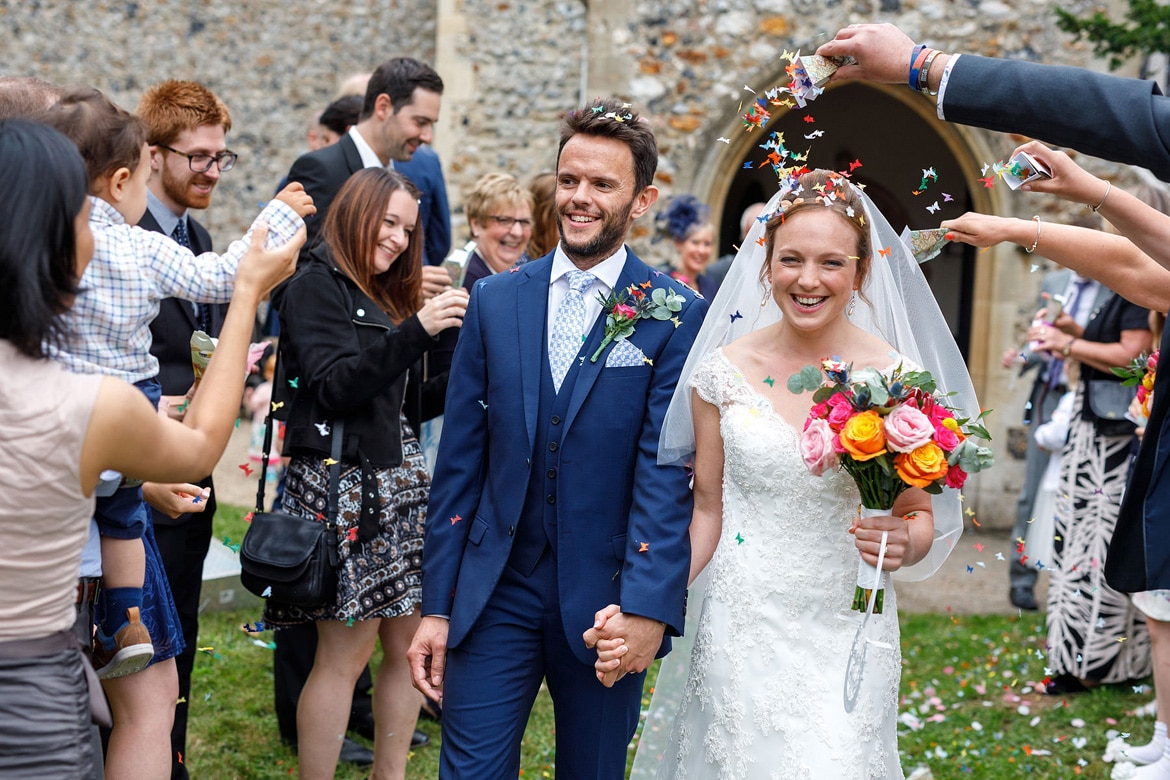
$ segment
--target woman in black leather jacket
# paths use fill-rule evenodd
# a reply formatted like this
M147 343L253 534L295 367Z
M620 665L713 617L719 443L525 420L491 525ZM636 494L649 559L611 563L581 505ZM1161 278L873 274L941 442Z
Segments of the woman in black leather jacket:
M321 240L309 259L272 301L280 315L283 376L291 391L284 452L291 456L282 508L293 514L327 520L332 441L339 424L343 429L336 524L339 542L338 590L335 603L315 610L269 603L264 617L275 626L316 621L319 639L315 662L298 704L298 738L301 778L332 777L349 713L354 682L371 656L376 638L382 640L384 660L375 684L375 776L403 778L407 753L421 699L411 684L405 655L418 621L423 531L430 483L414 432L419 420L408 421L404 408L411 369L443 329L460 325L467 303L466 290L449 290L421 303L422 234L418 224L418 193L406 178L392 171L372 167L354 174L339 192L326 217ZM446 379L416 388L423 400L406 405L419 412L442 401Z

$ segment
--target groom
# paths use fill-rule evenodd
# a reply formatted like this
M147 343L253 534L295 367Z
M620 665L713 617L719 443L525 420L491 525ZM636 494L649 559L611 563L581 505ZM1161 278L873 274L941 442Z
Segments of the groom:
M453 361L446 404L446 419L428 510L424 551L423 619L408 653L416 687L443 703L440 778L515 778L519 772L520 744L534 699L545 680L555 708L558 778L618 778L624 776L627 746L636 729L645 669L683 628L690 549L687 535L692 506L685 470L655 462L660 430L676 382L708 303L643 263L623 243L630 225L655 203L656 140L649 126L620 101L598 101L564 118L557 167L556 214L562 241L550 256L480 281L474 288ZM600 685L592 667L597 656L581 640L598 610L619 603L623 613L610 619L630 648L628 667L634 670L611 689ZM603 345L607 316L597 297L615 291L621 302L661 291L682 296L672 319L639 319L631 336Z

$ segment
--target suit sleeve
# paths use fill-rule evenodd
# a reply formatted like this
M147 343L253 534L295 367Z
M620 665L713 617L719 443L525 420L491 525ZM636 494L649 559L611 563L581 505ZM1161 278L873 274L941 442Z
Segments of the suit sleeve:
M301 386L308 388L322 408L330 412L344 412L367 403L410 368L433 342L415 316L405 319L396 331L387 331L374 344L361 348L348 305L339 284L318 274L302 276L290 282L281 307L282 339L295 354L302 373Z
M488 396L487 362L481 322L481 286L477 285L472 292L449 376L445 406L444 429L440 442L426 519L423 558L423 586L422 615L450 616L456 584L469 529L480 502L487 467L488 437L488 411L482 403Z
M1162 95L1154 82L1103 74L1082 68L1049 65L963 54L955 63L947 83L943 108L946 120L997 131L1027 135L1055 145L1069 147L1100 158L1149 168L1162 180L1170 181L1170 99Z
M651 618L667 624L669 634L682 635L685 618L685 598L690 562L689 528L693 509L693 498L685 469L680 466L658 465L657 458L662 425L680 374L708 307L706 299L695 298L679 316L683 324L675 328L668 343L656 359L649 389L647 409L639 439L625 559L621 580L621 609L625 612ZM641 551L642 543L648 543L648 549Z
M302 184L306 192L312 198L317 212L306 220L307 238L301 250L300 257L301 261L306 259L309 251L317 242L326 213L340 187L336 174L318 153L310 153L301 156L295 161L288 174L287 182L298 182Z

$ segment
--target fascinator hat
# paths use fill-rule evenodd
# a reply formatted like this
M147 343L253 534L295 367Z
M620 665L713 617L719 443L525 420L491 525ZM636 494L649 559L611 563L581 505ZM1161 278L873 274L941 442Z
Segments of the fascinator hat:
M655 218L656 235L655 240L659 240L665 237L677 242L684 241L693 227L708 224L710 208L693 195L679 195L671 198L665 209L657 214Z
M680 376L663 425L658 457L660 463L683 463L693 456L695 445L690 377L712 351L750 333L777 323L782 316L763 279L769 251L762 240L768 224L780 220L795 207L832 207L852 220L867 233L870 261L855 307L846 315L853 324L889 342L904 362L930 372L957 415L974 419L980 410L966 365L932 292L913 255L869 197L844 174L828 171L803 171L787 177L750 230L708 312ZM944 562L962 532L962 510L958 491L946 487L940 495L932 496L935 534L931 552L918 563L895 572L895 578L907 580L925 579Z

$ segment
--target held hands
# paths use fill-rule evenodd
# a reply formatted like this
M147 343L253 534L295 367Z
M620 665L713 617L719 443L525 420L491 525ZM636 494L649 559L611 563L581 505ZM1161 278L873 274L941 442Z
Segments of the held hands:
M583 640L588 648L598 650L598 660L595 664L596 677L605 687L611 687L628 673L641 673L650 666L662 642L665 626L661 622L645 617L622 613L619 606L611 604L596 613L594 626L583 633Z
M447 642L449 624L447 619L433 616L427 616L422 618L407 654L413 685L429 699L441 703L443 682L445 670Z
M265 248L269 226L260 222L253 231L248 250L242 259L236 273L234 299L239 295L254 295L253 306L294 271L299 250L306 239L306 229L303 225L286 244L270 249Z
M453 327L460 327L468 304L469 296L466 290L449 288L445 291L426 301L417 314L420 323L429 335L434 336L445 329Z
M910 521L902 517L886 516L874 516L857 519L849 532L855 535L855 545L864 561L873 566L877 566L883 531L888 531L885 556L881 567L886 571L895 571L902 567L910 554L911 544L909 528Z
M211 488L187 483L166 484L162 483L145 482L142 486L143 497L155 509L173 519L178 518L181 514L203 512L211 495Z
M298 182L290 182L274 197L290 207L303 219L309 215L315 214L317 210L311 197L306 193L302 184Z
M1060 356L1064 348L1077 338L1054 325L1041 324L1029 328L1028 337L1033 343L1034 351L1045 351ZM1058 325L1062 320L1068 320L1076 328L1076 323L1063 312L1057 321Z

